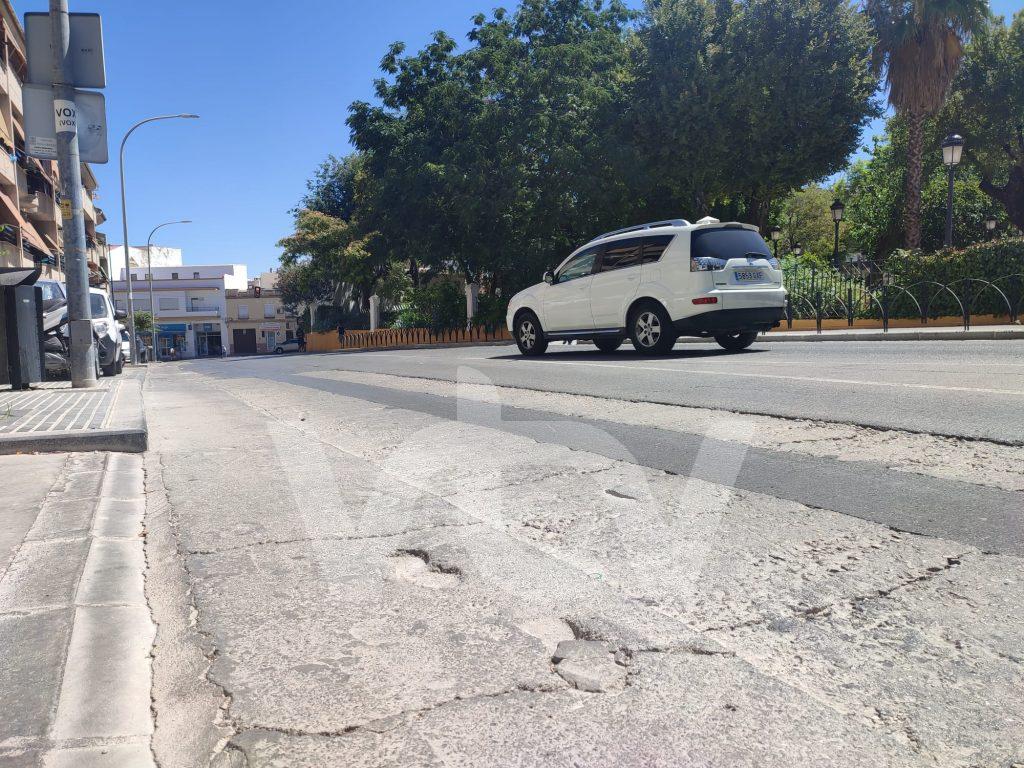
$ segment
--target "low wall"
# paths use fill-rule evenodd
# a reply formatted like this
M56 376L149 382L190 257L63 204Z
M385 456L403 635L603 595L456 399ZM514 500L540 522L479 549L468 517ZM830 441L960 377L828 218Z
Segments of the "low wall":
M502 341L513 341L512 337L506 328L502 327L491 332L481 328L466 330L443 331L435 334L428 329L381 329L376 331L354 330L345 332L344 341L340 342L336 332L317 332L306 334L307 348L309 352L326 352L347 349L377 349L421 345ZM951 316L932 319L924 326L916 319L890 319L888 328L925 328L962 327L963 318ZM816 329L815 319L798 319L793 321L792 330L784 323L770 333L784 333L788 331L812 331ZM1008 316L978 315L971 317L971 326L997 325L1010 322ZM882 329L881 319L858 318L854 322L852 328L871 329ZM822 319L822 330L838 330L850 328L846 319Z
M489 332L479 326L468 330L456 330L434 333L427 329L382 329L374 331L362 330L347 330L341 342L336 332L319 332L307 334L306 338L308 351L315 352L335 351L345 349L362 349L456 343L474 343L496 341L511 341L512 337L504 327Z
M963 316L947 316L931 319L924 325L916 318L908 318L890 319L888 325L890 329L901 328L949 328L963 327ZM864 318L857 318L851 327L845 318L827 318L822 320L822 330L836 330L852 328L871 329L883 329L882 319ZM791 330L784 320L778 328L772 329L771 333L783 333L789 331L816 331L816 321L812 319L794 319ZM1009 323L1009 316L985 315L972 315L970 319L971 326L999 325Z

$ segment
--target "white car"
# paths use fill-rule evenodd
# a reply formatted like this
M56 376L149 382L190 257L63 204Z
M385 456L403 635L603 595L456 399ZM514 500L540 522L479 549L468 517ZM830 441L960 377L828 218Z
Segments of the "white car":
M574 252L553 271L545 272L544 281L515 295L508 304L507 324L523 355L542 355L550 341L569 339L592 340L602 351L613 352L628 337L639 352L668 353L679 336L713 337L725 350L738 351L751 346L758 332L777 326L785 315L786 297L780 266L755 226L738 223L724 223L709 217L692 224L682 219L644 224L604 234Z

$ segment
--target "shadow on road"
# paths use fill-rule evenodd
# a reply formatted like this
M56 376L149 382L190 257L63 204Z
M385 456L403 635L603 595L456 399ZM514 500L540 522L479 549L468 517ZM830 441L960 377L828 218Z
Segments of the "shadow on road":
M742 355L759 354L769 351L760 349L750 349L739 352L732 352L722 349L676 349L664 354L647 354L628 349L622 349L607 353L590 348L578 349L571 346L563 347L554 344L545 355L525 356L517 352L512 354L493 356L490 360L513 360L537 362L554 361L565 358L576 360L596 360L605 361L691 359L709 357L715 358Z

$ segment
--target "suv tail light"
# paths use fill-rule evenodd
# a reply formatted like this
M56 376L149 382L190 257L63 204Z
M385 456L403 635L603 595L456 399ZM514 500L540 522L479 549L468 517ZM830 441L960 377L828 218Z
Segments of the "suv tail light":
M691 272L704 271L711 271L723 269L726 264L726 260L713 257L692 257L690 264Z

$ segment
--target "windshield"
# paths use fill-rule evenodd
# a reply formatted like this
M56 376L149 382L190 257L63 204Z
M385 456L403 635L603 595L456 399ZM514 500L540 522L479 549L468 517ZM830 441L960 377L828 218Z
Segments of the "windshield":
M99 318L104 318L108 316L107 304L104 296L90 293L90 300L91 314L94 319Z
M37 281L37 286L41 289L43 302L65 301L66 297L62 285L58 282L51 280Z
M751 254L771 259L771 250L758 232L740 228L722 228L720 229L704 229L696 230L692 233L691 248L691 257L695 259L710 258L725 261L731 258L740 258Z

